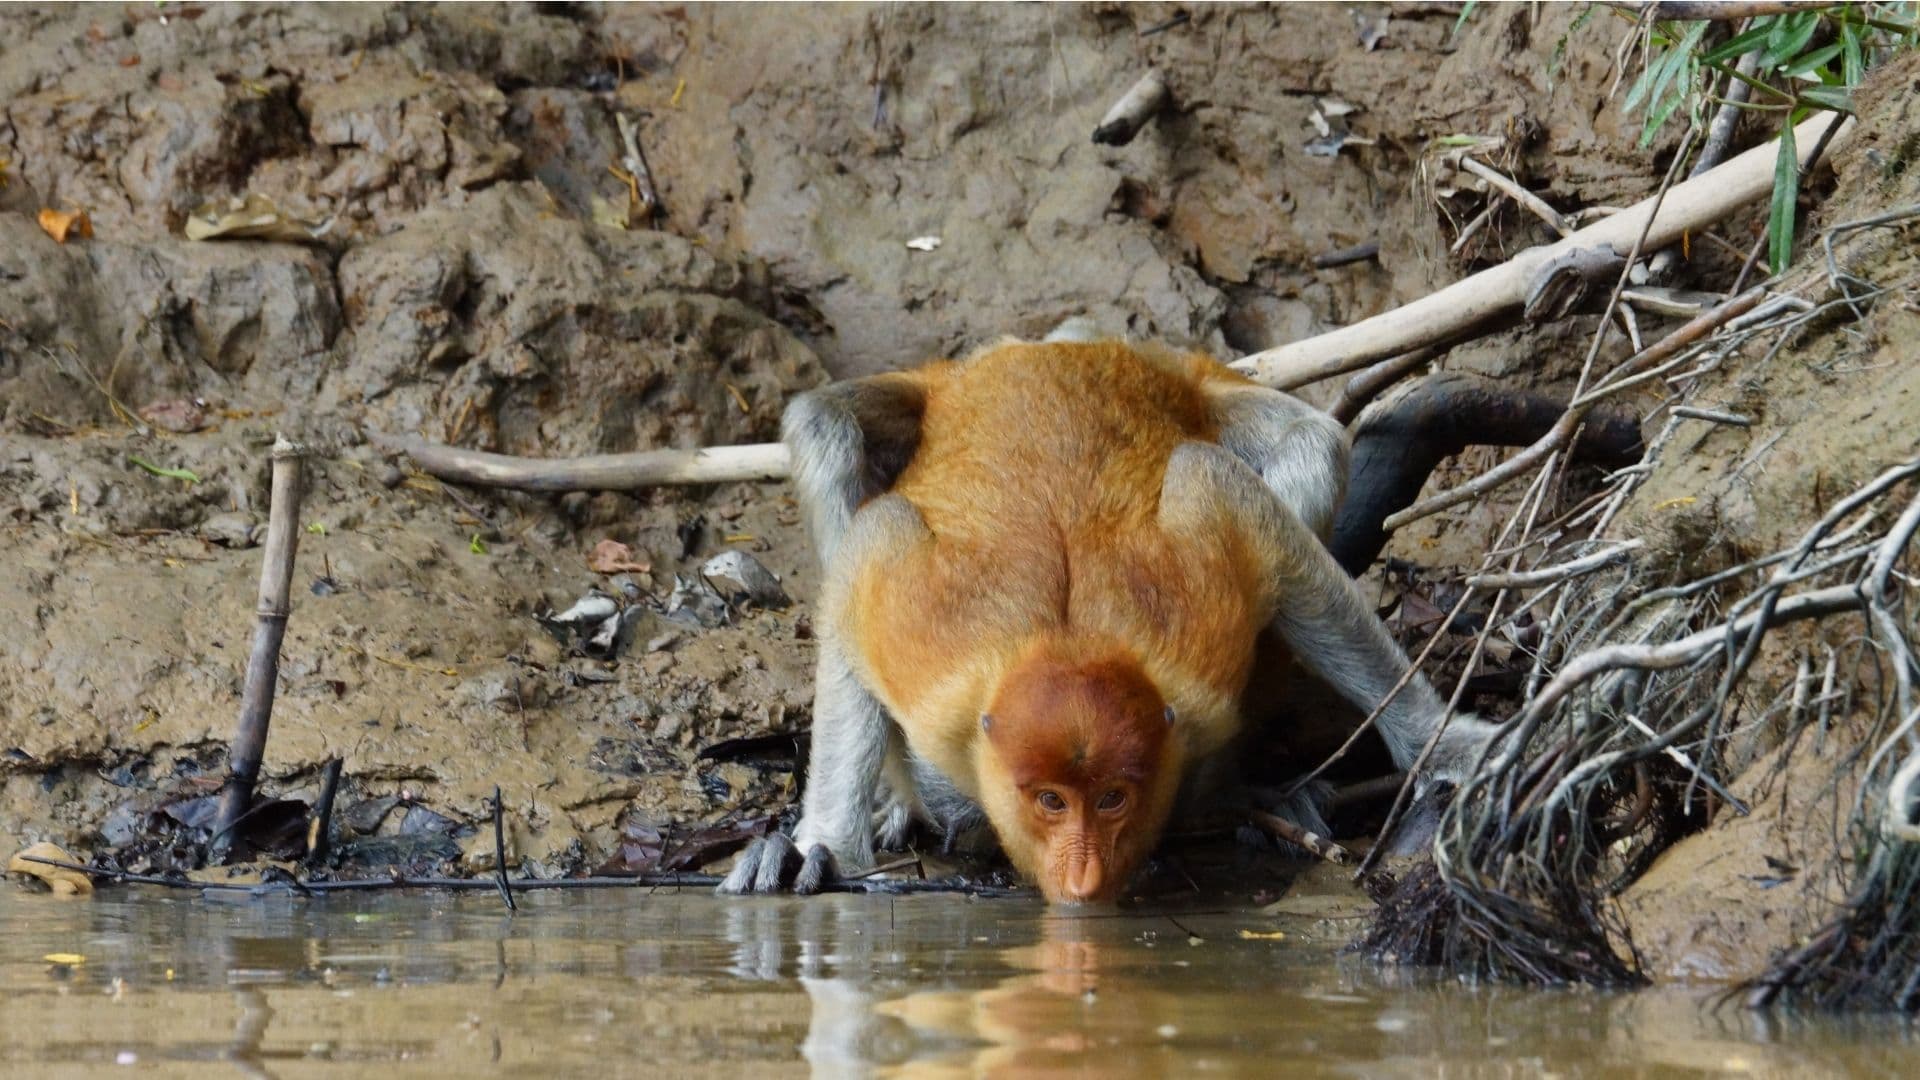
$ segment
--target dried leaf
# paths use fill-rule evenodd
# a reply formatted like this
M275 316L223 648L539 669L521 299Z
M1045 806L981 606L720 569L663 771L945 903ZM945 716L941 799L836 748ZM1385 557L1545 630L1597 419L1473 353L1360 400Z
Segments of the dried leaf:
M39 211L38 221L42 229L60 244L66 244L70 237L91 238L94 234L90 219L85 211L62 211L51 208L44 208Z
M199 241L218 239L248 239L297 243L319 243L332 228L333 220L317 223L296 217L284 211L264 195L250 194L204 204L191 213L184 224L183 231L187 238Z
M598 542L587 556L587 565L593 572L602 574L635 573L646 573L651 571L650 561L637 557L629 546L609 538Z
M188 433L199 431L206 424L206 409L199 403L190 399L177 399L151 404L142 408L139 413L142 419L164 430L176 433Z
M44 841L32 845L14 855L7 864L8 873L22 873L38 878L48 884L54 895L71 897L90 896L93 892L92 881L87 874L75 870L29 861L29 857L75 863L81 862L58 845Z

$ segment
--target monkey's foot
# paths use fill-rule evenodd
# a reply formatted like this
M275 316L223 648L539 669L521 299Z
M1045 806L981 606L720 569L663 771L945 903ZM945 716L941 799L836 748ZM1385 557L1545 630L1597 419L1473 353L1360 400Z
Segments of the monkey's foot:
M824 844L815 844L809 847L803 857L791 838L781 833L775 833L749 844L716 891L727 895L772 894L789 889L798 896L816 894L834 877L833 856ZM799 868L788 878L788 869L796 862Z

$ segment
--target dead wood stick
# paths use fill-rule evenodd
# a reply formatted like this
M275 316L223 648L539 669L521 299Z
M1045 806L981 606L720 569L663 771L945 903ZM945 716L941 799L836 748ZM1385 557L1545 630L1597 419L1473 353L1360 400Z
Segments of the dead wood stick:
M299 536L300 505L303 497L302 449L280 434L273 445L270 512L258 598L254 636L246 670L241 712L229 753L229 765L215 826L214 857L223 862L235 839L233 828L251 806L264 752L277 680L279 652L290 612L290 585Z
M1406 779L1406 774L1401 771L1369 780L1361 781L1336 789L1328 799L1327 810L1336 814L1348 809L1373 803L1396 795Z
M506 849L504 835L504 814L501 788L495 784L492 800L492 822L496 863L494 879L500 894L509 912L518 911L506 870Z
M1469 156L1462 156L1461 167L1478 177L1490 186L1512 198L1548 225L1558 237L1566 237L1573 231L1564 217L1540 197L1511 178L1490 166Z
M1370 240L1359 244L1322 253L1313 257L1312 264L1316 269L1331 269L1359 262L1376 259L1379 252L1379 243L1375 240Z
M1688 178L1699 176L1718 166L1730 150L1733 137L1751 90L1750 85L1741 77L1729 76L1724 93L1724 100L1710 124L1707 136ZM1656 281L1662 280L1682 256L1676 248L1670 246L1657 252L1647 266L1649 279ZM1754 49L1742 55L1736 63L1737 76L1752 77L1756 71L1762 50Z
M551 492L628 490L659 485L714 483L781 479L791 474L786 447L778 443L681 450L666 449L555 460L524 458L433 444L415 438L369 433L370 440L383 449L403 453L421 470L440 479L475 486Z
M1549 454L1567 446L1579 430L1590 408L1605 394L1622 388L1628 378L1669 358L1737 316L1754 308L1766 294L1765 287L1755 287L1682 325L1671 334L1622 363L1615 371L1613 381L1574 400L1547 434L1517 454L1466 483L1440 493L1385 518L1380 527L1389 533L1412 521L1490 492L1539 465Z
M1345 865L1352 856L1343 846L1314 832L1287 820L1265 811L1254 809L1249 811L1249 819L1263 831L1276 838L1299 847L1313 855L1334 864Z
M1333 418L1344 425L1351 424L1361 411L1381 393L1404 377L1420 369L1440 355L1441 349L1427 347L1382 361L1351 377L1343 387L1338 397L1327 411Z
M1092 134L1092 141L1097 144L1123 146L1131 142L1141 128L1166 104L1169 94L1164 78L1158 70L1150 70L1110 108Z
M1645 230L1644 251L1673 243L1685 232L1698 230L1771 191L1777 146L1771 141L1735 157L1718 168L1668 189L1653 220L1654 197L1577 231L1555 243L1525 250L1505 263L1469 277L1418 300L1338 330L1249 355L1231 365L1269 388L1289 389L1363 367L1423 346L1455 342L1523 303L1540 267L1571 250L1605 245L1623 257ZM1804 164L1830 120L1822 114L1802 123L1795 131ZM1851 119L1836 130L1831 148L1838 148L1858 127Z
M336 757L329 759L323 767L320 788L309 820L306 860L310 865L324 860L330 846L330 821L343 769L343 759Z

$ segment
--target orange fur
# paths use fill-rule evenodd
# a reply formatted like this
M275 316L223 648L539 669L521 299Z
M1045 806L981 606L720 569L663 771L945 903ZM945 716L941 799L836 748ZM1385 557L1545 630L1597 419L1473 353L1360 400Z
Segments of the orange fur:
M1105 342L997 345L963 364L937 363L910 373L928 390L918 450L891 490L917 509L929 533L895 557L858 566L829 603L863 679L900 725L913 749L983 807L1013 861L1056 899L1110 899L1157 842L1186 764L1217 751L1234 737L1259 633L1274 613L1272 555L1246 535L1227 507L1210 519L1167 522L1159 511L1168 459L1182 442L1215 440L1207 391L1246 382L1211 359ZM1039 800L1049 791L1067 808L1049 812ZM1121 813L1100 809L1118 791Z

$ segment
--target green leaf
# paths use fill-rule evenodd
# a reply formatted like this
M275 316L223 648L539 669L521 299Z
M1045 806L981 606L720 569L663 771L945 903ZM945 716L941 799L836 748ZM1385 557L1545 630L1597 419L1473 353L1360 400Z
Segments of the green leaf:
M194 472L185 468L172 468L158 466L139 456L129 455L128 461L133 464L156 476L184 481L188 483L197 483L201 480Z
M1797 56L1812 38L1818 27L1821 13L1815 10L1791 13L1783 16L1769 35L1766 54L1762 58L1763 67L1770 68L1784 63Z
M1795 77L1807 74L1826 64L1842 51L1843 43L1835 42L1798 57L1782 68L1782 74L1789 77Z
M1797 98L1801 103L1832 111L1850 114L1854 112L1850 91L1844 87L1820 85L1804 87L1799 91Z
M470 539L469 549L472 554L481 555L487 554L487 549L479 533L474 533Z
M1478 5L1476 0L1469 0L1462 5L1457 19L1449 35L1449 44L1458 37L1459 32L1469 20Z
M1675 89L1677 94L1684 96L1691 88L1695 67L1693 52L1709 24L1703 21L1688 24L1687 32L1667 51L1655 65L1656 74L1648 91L1649 108L1664 104L1663 99L1669 85L1673 84L1676 76L1684 69L1688 74ZM1673 112L1678 103L1674 102L1666 106L1662 119ZM1631 108L1631 96L1627 107Z
M1768 227L1770 272L1776 275L1784 271L1791 257L1799 180L1799 164L1794 130L1790 113L1780 136Z
M1863 76L1865 66L1863 49L1861 45L1859 28L1853 23L1845 23L1841 25L1840 34L1845 54L1842 69L1842 82L1848 86L1857 85Z
M1762 45L1770 34L1775 16L1756 18L1754 28L1738 35L1706 53L1702 58L1703 62L1712 63L1735 59Z

